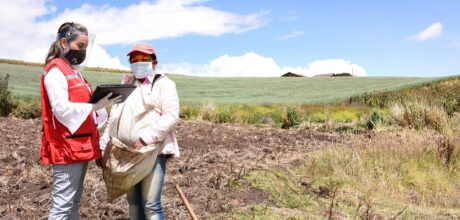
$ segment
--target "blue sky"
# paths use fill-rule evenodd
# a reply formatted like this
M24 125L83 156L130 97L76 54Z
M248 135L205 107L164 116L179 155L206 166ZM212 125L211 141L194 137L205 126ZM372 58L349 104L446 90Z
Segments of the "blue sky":
M103 13L115 9L119 14L130 15L128 8L136 6L134 10L151 7L153 11L169 8L161 6L163 1L147 1L143 3L139 1L52 1L40 0L43 11L37 12L33 20L39 31L54 33L59 25L66 19L72 19L87 26L96 36L98 49L93 51L88 65L93 66L120 67L129 67L125 54L136 40L151 42L157 50L160 63L160 70L195 75L224 76L275 76L289 70L311 75L328 72L359 71L368 76L438 76L460 74L460 1L456 0L436 1L432 0L404 1L389 0L385 1L334 0L312 1L307 0L265 1L258 0L248 1L233 1L213 0L207 1L181 0L177 3L183 12L175 17L150 16L151 12L142 17L142 13L130 22ZM133 28L137 34L120 37L120 33L95 25L84 17L85 13L112 28L126 29ZM23 55L19 53L13 56L0 52L0 57L35 60L37 55ZM181 22L192 20L198 16L206 17L200 22L191 24L190 30L187 26L175 28ZM228 16L220 23L206 27L208 21L219 15ZM101 57L108 56L104 59L96 60L93 56ZM144 37L137 37L145 32L150 32ZM84 9L86 3L92 10ZM168 29L162 36L163 29ZM2 5L2 9L10 5ZM49 43L49 38L43 41ZM37 48L36 54L40 54Z

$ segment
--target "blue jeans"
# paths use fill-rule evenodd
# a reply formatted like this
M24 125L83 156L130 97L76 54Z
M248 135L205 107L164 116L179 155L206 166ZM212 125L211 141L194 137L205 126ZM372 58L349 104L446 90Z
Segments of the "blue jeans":
M166 165L166 161L169 155L158 155L154 166L151 173L147 176L140 182L130 189L127 193L127 198L129 206L129 218L132 220L163 220L164 216L161 204L161 193L164 180Z

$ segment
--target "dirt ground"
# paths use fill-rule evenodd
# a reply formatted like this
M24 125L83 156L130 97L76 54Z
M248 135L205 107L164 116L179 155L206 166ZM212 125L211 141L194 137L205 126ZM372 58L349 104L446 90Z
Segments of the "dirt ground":
M270 166L281 166L302 157L307 153L320 148L348 143L349 135L323 133L312 131L287 130L276 128L265 128L243 125L213 124L205 122L186 122L182 121L177 128L177 135L181 149L181 158L170 160L167 164L167 171L162 200L164 210L167 219L189 219L188 214L174 187L176 183L180 186L199 217L208 219L233 209L269 200L268 195L263 191L251 188L242 192L228 186L229 181L237 179L241 177L250 170ZM41 123L40 119L28 120L0 117L0 219L46 219L49 206L52 182L52 166L44 166L39 164L39 156L41 132ZM86 178L84 192L81 205L81 214L83 219L128 219L128 212L126 198L122 197L112 204L106 202L105 186L103 182L101 170L91 161Z

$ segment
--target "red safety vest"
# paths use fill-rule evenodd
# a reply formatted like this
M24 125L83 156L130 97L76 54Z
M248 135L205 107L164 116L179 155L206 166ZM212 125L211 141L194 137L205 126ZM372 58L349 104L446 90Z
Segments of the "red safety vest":
M74 71L70 66L67 61L61 58L56 58L51 61L45 66L40 85L42 112L42 121L43 125L42 130L43 134L42 139L42 146L40 154L40 159L43 164L68 164L99 159L101 158L101 153L99 147L99 133L91 112L86 119L75 133L71 134L69 130L54 117L46 90L44 84L44 79L46 74L54 66L58 68L67 79L69 99L70 102L76 102L87 103L92 93L88 89L89 84L86 80L82 80Z

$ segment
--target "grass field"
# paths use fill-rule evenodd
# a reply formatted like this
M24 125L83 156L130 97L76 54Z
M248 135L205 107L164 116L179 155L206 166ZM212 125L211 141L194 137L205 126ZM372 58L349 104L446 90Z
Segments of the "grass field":
M188 104L201 104L205 103L226 104L251 104L256 105L264 103L283 104L301 104L324 103L333 103L337 101L344 100L352 96L366 92L390 90L394 90L430 82L440 78L388 77L342 78L224 78L194 77L178 75L171 75L170 78L176 82L181 102ZM30 98L38 97L39 76L42 72L42 68L35 66L28 66L0 63L0 77L10 73L10 82L9 87L15 97ZM84 74L93 86L100 84L117 83L121 77L121 73L99 72L94 72L88 71Z
M182 184L199 215L205 219L415 219L460 219L460 173L460 94L460 77L438 78L369 77L363 78L211 78L170 75L176 83L181 100L180 116L183 121L177 127L183 157L172 164L166 180L165 210L168 216L185 216L185 210L176 207L177 196L169 181ZM23 132L38 131L41 125L40 120L24 120L19 118L40 118L41 108L37 101L40 67L11 64L0 64L0 77L10 73L10 89L16 97L13 103L12 117L0 118L0 138L7 147L0 147L0 161L9 173L0 178L0 186L6 189L6 197L14 204L7 209L0 205L0 216L16 216L23 220L37 213L46 216L46 207L39 202L33 202L30 192L40 198L47 198L50 174L43 172L32 155L37 155L39 142L39 132ZM105 211L100 206L103 193L100 170L93 167L88 173L89 186L86 191L85 213L89 218L107 213L111 216L127 216L125 200ZM93 85L118 82L122 73L87 71L85 75ZM34 164L27 175L21 164ZM36 209L36 213L20 211ZM29 183L34 190L28 190Z

